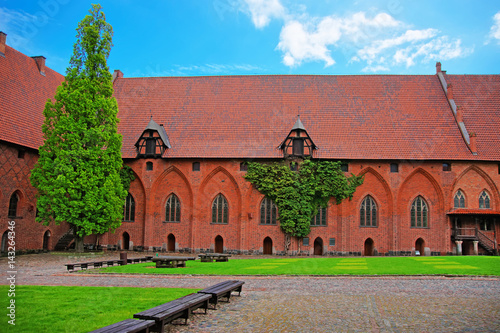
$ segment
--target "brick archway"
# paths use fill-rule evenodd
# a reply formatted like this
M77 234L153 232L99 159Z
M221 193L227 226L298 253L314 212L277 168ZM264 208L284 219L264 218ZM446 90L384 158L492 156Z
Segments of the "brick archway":
M176 240L175 236L171 233L170 233L167 238L167 251L170 252L175 252L175 244Z
M223 253L224 251L224 242L223 238L219 235L215 237L215 243L214 252L217 253Z
M374 252L374 243L373 239L369 238L365 240L364 245L364 256L373 256Z
M270 237L266 237L263 242L263 254L266 255L270 255L274 254L272 252L273 243L271 238Z

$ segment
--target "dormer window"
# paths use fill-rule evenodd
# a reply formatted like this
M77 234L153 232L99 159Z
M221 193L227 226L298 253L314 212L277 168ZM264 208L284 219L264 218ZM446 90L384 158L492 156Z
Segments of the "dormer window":
M139 139L135 145L138 151L138 157L149 158L157 158L162 156L164 152L167 148L171 148L166 132L163 125L158 125L152 118L146 127L146 128Z
M284 156L285 158L290 157L296 157L303 158L312 156L313 150L317 148L308 134L306 130L299 117L296 122L292 129L287 137L279 147L279 148L283 150Z

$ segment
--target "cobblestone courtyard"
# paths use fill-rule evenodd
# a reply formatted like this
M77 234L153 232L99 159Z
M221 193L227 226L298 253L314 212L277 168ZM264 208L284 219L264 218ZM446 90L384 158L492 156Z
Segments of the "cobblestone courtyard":
M186 325L169 325L169 332L500 332L500 278L466 277L257 277L243 276L237 278L244 281L242 297L233 297L230 303L222 303L218 310L194 316ZM63 264L80 260L47 254L18 256L17 261L17 285L125 286L138 287L178 287L203 288L228 278L216 276L199 277L193 276L137 276L67 273ZM0 258L1 284L7 284L6 258ZM137 254L129 253L129 259ZM118 257L116 252L112 257Z

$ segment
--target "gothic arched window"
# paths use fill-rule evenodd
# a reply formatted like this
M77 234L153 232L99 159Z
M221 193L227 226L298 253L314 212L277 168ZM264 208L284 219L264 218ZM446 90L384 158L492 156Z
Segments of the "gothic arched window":
M457 208L465 208L465 198L461 190L458 190L455 195L454 200L454 207Z
M413 202L411 208L411 227L423 228L427 228L428 226L428 212L429 212L427 204L424 199L420 196L418 196Z
M122 220L129 222L134 222L135 220L135 201L131 194L129 193L125 201L124 210L124 219Z
M178 198L175 194L171 194L167 200L165 210L166 210L165 217L166 215L165 220L168 222L180 222L180 217L181 207L180 202Z
M483 190L480 195L479 200L479 208L490 208L490 198L488 194L485 190Z
M229 223L228 222L228 204L226 198L221 194L219 194L214 200L212 204L212 223L225 224Z
M365 227L376 227L377 225L377 206L375 200L369 195L365 197L365 198L362 202L360 209L360 226Z
M275 225L277 222L277 208L273 201L266 197L262 200L260 207L260 223L262 224Z

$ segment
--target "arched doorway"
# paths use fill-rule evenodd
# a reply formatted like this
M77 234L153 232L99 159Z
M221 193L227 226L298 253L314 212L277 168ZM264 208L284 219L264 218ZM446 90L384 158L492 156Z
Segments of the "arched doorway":
M7 252L8 236L8 231L5 231L2 236L1 243L1 252Z
M129 250L130 238L129 234L126 232L124 232L122 238L122 249L125 250Z
M371 238L367 238L364 244L364 256L373 256L374 248L374 242Z
M319 237L317 237L314 242L314 255L323 255L323 240Z
M272 240L270 237L266 237L264 240L263 245L263 254L266 255L272 255L272 247L273 245Z
M415 243L415 253L416 255L420 255L423 256L424 254L425 242L422 238L418 238ZM417 253L418 250L418 254Z
M217 253L223 253L224 250L223 239L219 234L215 239L215 245L214 252Z
M49 230L48 230L44 233L43 240L43 250L49 250L50 244L50 240L51 234Z
M175 244L176 240L174 235L173 234L169 234L167 238L167 251L171 252L175 252Z

